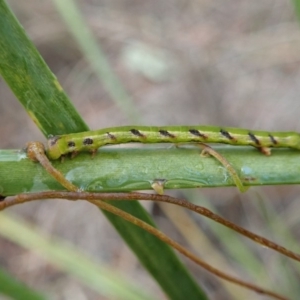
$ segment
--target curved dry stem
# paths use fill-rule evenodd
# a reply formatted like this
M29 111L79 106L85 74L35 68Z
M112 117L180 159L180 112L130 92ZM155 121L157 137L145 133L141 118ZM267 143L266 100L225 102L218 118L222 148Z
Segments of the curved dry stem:
M208 154L212 156L220 162L230 174L233 180L240 192L244 192L248 190L249 187L244 186L242 181L234 168L228 161L226 158L209 146L203 143L199 143L198 145L203 149L201 155L205 155Z
M186 208L204 216L221 224L241 234L257 243L274 250L294 260L300 261L300 255L281 246L265 238L243 228L230 221L225 219L206 208L194 204L184 199L180 199L165 195L150 194L142 193L99 193L77 192L69 192L47 191L49 192L30 193L7 197L4 201L0 202L0 210L19 204L36 200L58 198L72 200L78 200L82 199L89 200L99 200L108 201L112 200L121 201L128 200L126 201L144 200L162 202L171 203Z
M278 294L255 285L241 280L225 273L213 267L192 253L157 229L143 221L122 210L113 206L106 202L108 200L121 200L121 198L127 200L141 200L146 197L153 198L148 200L160 199L162 201L177 204L183 206L187 201L174 198L167 196L137 193L112 193L102 194L98 193L54 192L41 192L43 193L25 194L21 194L14 197L7 197L6 200L0 203L0 209L17 204L40 199L44 197L47 198L59 198L75 200L84 199L102 209L110 212L138 226L166 243L181 253L212 274L223 279L261 294L269 296L275 299L286 300L287 298ZM169 198L170 201L165 201L161 198Z
M39 162L46 170L50 175L69 191L78 192L82 191L78 188L78 187L74 185L64 177L62 173L53 167L51 163L45 154L45 148L43 144L39 142L28 142L26 150L28 158L32 160L32 161Z

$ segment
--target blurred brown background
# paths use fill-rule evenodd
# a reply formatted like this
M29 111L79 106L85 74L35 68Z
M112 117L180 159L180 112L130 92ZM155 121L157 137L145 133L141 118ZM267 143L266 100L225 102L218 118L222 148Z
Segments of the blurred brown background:
M300 109L300 25L297 21L291 1L273 0L250 1L218 0L166 0L162 1L112 0L77 1L84 18L102 47L114 70L132 97L140 117L140 125L174 125L205 124L231 126L265 130L300 131L300 121L298 116ZM28 34L91 129L132 123L114 103L93 72L51 1L29 0L25 1L9 0L10 5ZM95 208L83 203L71 204L61 201L51 203L43 202L27 204L10 210L16 214L20 214L47 232L64 238L95 259L102 261L128 278L143 286L159 299L165 297L155 283L142 268L105 218L101 220ZM36 255L0 239L0 256L6 267L16 276L31 285L52 294L52 299L102 299L93 292L58 270ZM29 140L45 140L2 79L0 83L0 148L21 148ZM223 215L238 222L240 217L240 209L244 209L251 224L251 211L240 207L241 196L233 189L200 191L222 209ZM300 209L297 199L299 188L272 187L263 189L273 204L280 212L287 210L293 215ZM223 290L218 281L189 262L190 269L205 285L212 299L231 299ZM180 240L180 236L168 222L161 208L149 206L149 210L154 214L163 231ZM299 225L296 220L291 227L295 234L299 231ZM269 279L274 287L280 282L280 278ZM244 299L253 299L253 294L245 292ZM257 233L264 234L259 228L255 228ZM292 262L287 262L288 268L292 268ZM213 264L208 255L205 259Z

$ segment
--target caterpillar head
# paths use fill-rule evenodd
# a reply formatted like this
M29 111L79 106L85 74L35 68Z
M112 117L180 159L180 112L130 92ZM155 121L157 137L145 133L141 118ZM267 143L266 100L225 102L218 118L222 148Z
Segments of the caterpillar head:
M63 152L60 146L60 145L59 141L61 137L59 136L53 136L51 134L48 138L47 145L48 146L47 153L48 158L51 159L55 160L59 158L63 155Z

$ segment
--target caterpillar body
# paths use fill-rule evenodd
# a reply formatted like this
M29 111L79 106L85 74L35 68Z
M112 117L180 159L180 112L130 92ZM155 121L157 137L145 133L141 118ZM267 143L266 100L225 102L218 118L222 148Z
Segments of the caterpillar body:
M83 151L88 151L94 153L100 147L112 144L133 143L223 143L233 145L249 145L257 148L266 155L272 154L270 148L274 147L300 149L300 134L293 132L277 132L253 131L246 129L217 127L215 126L165 126L161 127L139 126L122 126L78 133L64 135L50 136L48 140L48 145L47 154L50 159L57 159L69 153L75 153Z

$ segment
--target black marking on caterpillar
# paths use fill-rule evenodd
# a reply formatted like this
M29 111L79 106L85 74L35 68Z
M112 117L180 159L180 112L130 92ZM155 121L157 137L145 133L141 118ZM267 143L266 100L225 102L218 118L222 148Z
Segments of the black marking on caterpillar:
M93 139L89 138L85 138L83 141L83 145L92 145L94 143Z
M0 202L5 200L6 197L2 195L0 195Z
M220 129L220 133L225 137L230 140L234 140L234 137L231 136L229 132L223 129Z
M159 133L163 136L173 138L175 138L175 136L176 135L172 134L166 130L159 130Z
M116 140L116 137L112 134L110 132L106 132L107 136L112 140Z
M51 136L53 135L49 136L50 146L54 146L61 137L59 136Z
M254 134L250 132L248 132L248 135L253 142L257 145L260 146L260 142Z
M192 135L206 139L208 137L206 135L201 133L199 130L193 129L189 129L189 131Z
M141 137L145 137L144 133L143 135L139 130L133 128L133 129L130 130L131 133L136 136Z
M75 147L75 142L73 141L68 141L68 143L67 144L69 148Z
M269 135L270 139L272 143L272 144L276 145L278 143L274 136L270 134Z

